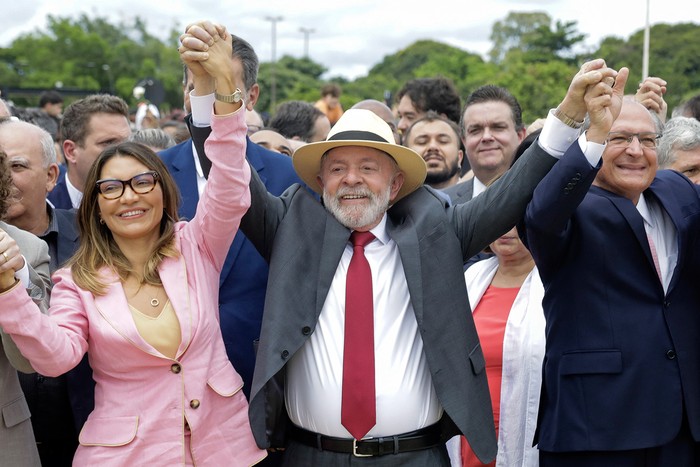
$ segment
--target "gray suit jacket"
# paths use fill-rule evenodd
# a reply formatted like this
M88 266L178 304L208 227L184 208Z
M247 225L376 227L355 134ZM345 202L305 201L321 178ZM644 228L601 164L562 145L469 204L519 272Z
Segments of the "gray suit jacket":
M398 246L427 361L438 397L446 413L443 419L443 433L446 438L458 432L465 434L476 454L485 462L496 455L496 441L490 400L484 368L484 359L472 318L463 275L463 263L519 221L536 185L557 160L540 150L539 145L533 145L533 149L483 195L468 203L452 207L432 189L423 186L388 209L387 231ZM288 420L284 403L285 365L313 333L338 264L350 234L317 200L301 187L293 186L278 198L269 194L254 173L251 185L252 204L240 227L270 264L270 273L250 402L250 421L256 440L261 447L280 447L285 445L285 430Z
M31 365L22 355L9 337L1 333L2 345L0 349L0 409L1 413L0 424L0 452L3 465L22 466L41 466L30 421L30 412L20 386L16 369L25 372L33 372ZM45 312L48 307L48 289L50 289L48 247L43 241L31 234L1 222L0 227L15 240L29 265L31 286L28 291Z
M461 204L471 200L472 199L473 191L474 179L472 178L464 182L454 185L443 190L443 192L449 196L453 204Z

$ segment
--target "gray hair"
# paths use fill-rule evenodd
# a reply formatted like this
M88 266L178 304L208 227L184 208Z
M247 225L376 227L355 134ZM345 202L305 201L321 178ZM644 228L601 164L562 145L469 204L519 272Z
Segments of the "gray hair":
M35 124L23 121L16 121L8 119L0 120L0 126L13 125L27 126L37 131L40 145L42 150L42 156L43 168L47 168L52 164L57 163L57 158L56 149L53 136L43 128Z
M663 169L669 167L675 162L676 156L676 151L680 150L685 151L694 149L700 146L700 122L694 118L680 116L672 118L666 123L664 133L660 139L657 149L657 154L659 167Z
M175 145L175 141L167 132L160 128L151 128L147 129L143 129L135 131L128 140L140 143L146 146L153 148L157 151L169 148Z

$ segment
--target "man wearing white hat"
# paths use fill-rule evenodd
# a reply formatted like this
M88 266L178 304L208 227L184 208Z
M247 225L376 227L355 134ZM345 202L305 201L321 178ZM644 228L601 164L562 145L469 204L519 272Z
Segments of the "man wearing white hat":
M270 195L254 173L250 185L252 204L240 226L271 266L250 402L250 422L259 447L286 448L285 465L301 466L372 465L450 466L444 441L456 433L463 433L478 457L486 463L496 456L496 439L482 352L472 319L463 276L463 262L518 222L537 183L557 160L546 152L560 155L576 139L578 130L566 125L585 116L584 93L588 86L616 73L599 60L584 64L557 111L569 120L550 115L544 141L534 145L503 177L472 202L450 207L434 190L424 186L426 164L416 152L396 144L391 128L370 110L349 109L334 126L325 141L303 145L293 154L293 166L302 180L322 196L323 204L297 184L278 197ZM213 79L219 79L214 52L203 53L216 30L209 22L192 25L182 37L181 58L201 63ZM192 127L193 138L201 147L209 129ZM207 121L209 116L193 115L193 122ZM194 89L195 96L209 93L209 89Z

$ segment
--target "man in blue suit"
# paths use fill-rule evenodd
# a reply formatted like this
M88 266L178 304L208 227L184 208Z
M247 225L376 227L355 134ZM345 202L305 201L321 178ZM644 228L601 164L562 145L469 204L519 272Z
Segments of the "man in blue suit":
M267 264L243 233L239 231L233 242L221 273L219 303L221 329L229 358L244 380L244 393L249 396L255 360L254 342L259 338L268 272ZM205 184L210 162L203 156L203 150L197 151L190 138L182 143L159 153L180 188L182 201L179 213L181 217L190 219L194 216L201 191ZM292 184L300 182L292 167L291 158L268 150L253 143L247 139L246 156L251 166L263 181L269 191L279 195ZM239 61L244 71L244 98L247 109L252 110L259 95L259 87L257 83L258 57L250 44L234 35L232 61ZM187 106L192 80L192 71L187 70L184 88Z
M599 83L586 98L591 125L536 188L525 218L527 243L537 264L546 291L543 304L546 321L546 350L543 369L543 385L536 437L542 466L598 466L694 466L700 464L700 345L700 288L697 283L699 268L700 189L676 171L657 171L656 145L660 131L648 110L632 100L622 100L625 73L621 71L611 94L609 84ZM580 115L571 115L571 125L584 118L585 108Z

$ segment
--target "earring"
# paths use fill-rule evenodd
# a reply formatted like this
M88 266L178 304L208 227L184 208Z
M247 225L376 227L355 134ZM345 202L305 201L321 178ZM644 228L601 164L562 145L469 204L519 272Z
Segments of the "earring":
M106 224L105 223L103 219L103 218L100 217L99 219L99 223L102 225Z

